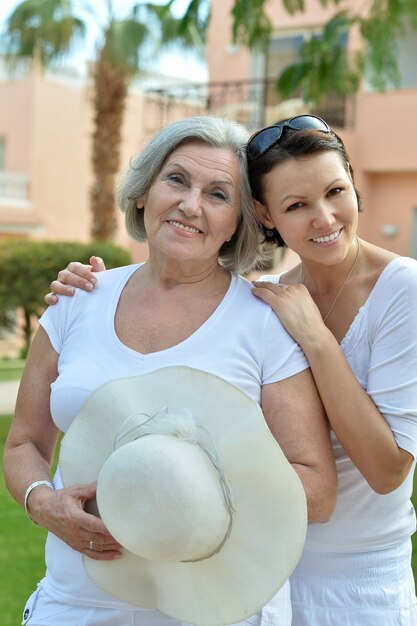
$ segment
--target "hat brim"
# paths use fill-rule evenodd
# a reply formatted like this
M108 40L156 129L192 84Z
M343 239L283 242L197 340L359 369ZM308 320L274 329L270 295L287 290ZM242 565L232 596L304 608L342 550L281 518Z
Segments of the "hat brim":
M102 466L112 453L115 434L128 416L138 412L150 415L166 405L173 411L188 408L197 422L208 430L214 442L233 497L234 512L232 532L219 552L208 559L195 562L159 562L147 560L125 551L121 558L111 561L99 561L84 557L84 566L89 576L98 586L117 598L144 608L155 608L176 619L203 626L229 624L243 620L257 612L274 596L290 576L302 553L307 527L307 512L305 495L301 482L269 430L258 403L232 384L212 374L183 366L171 366L142 375L110 381L94 391L85 403L62 440L59 464L64 487L96 481Z

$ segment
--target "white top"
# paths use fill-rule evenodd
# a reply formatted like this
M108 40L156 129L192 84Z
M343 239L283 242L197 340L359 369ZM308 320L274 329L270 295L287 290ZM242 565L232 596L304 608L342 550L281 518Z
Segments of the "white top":
M390 426L399 447L417 457L417 260L398 256L386 266L365 303L358 312L340 346L350 366L361 385L370 396ZM368 550L390 546L410 536L416 529L415 513L410 500L413 488L414 464L403 484L389 495L379 495L374 492L347 456L333 432L333 445L338 474L338 495L336 509L330 521L325 524L313 524L309 526L306 547L313 550L342 552ZM263 276L262 280L279 282L280 276Z
M61 297L57 305L46 310L40 321L47 333L54 348L59 354L57 380L51 385L51 414L58 428L65 432L92 391L109 380L136 375L171 365L185 365L216 374L235 385L259 402L262 385L287 378L307 368L307 363L302 352L267 305L252 295L250 282L232 273L229 288L221 303L207 321L190 337L169 349L149 354L141 354L129 348L120 341L115 333L114 320L117 305L123 288L130 277L140 266L132 265L97 274L98 284L91 294L77 290L74 298ZM59 601L80 605L135 610L139 608L122 602L102 591L88 579L82 564L82 556L49 532L46 547L47 574L42 584L47 592ZM53 480L56 488L63 487L58 472ZM141 323L139 310L136 323Z

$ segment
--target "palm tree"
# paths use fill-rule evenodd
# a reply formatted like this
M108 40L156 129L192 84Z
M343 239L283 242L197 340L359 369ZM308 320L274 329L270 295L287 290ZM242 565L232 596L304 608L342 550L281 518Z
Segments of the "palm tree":
M169 6L134 4L124 19L117 18L114 10L117 0L105 0L106 17L101 26L101 34L97 44L96 57L92 65L92 75L94 86L94 128L92 142L92 157L93 183L90 196L92 216L91 236L101 240L111 239L116 229L116 216L114 196L115 181L120 165L121 130L129 84L141 69L141 54L147 45L170 44L178 41L184 46L195 45L195 33L189 27L190 22L182 22L172 16ZM90 5L81 5L82 0L22 0L7 20L3 43L8 61L12 65L22 59L36 58L43 67L48 67L72 53L75 44L86 35L88 15L93 15L99 25L101 16L97 15L97 4L91 0Z
M118 20L113 16L111 3L109 2L108 20L103 35L103 42L92 68L94 84L94 126L92 146L92 159L93 183L90 194L90 205L93 218L91 233L94 239L110 239L115 232L117 226L114 196L115 183L120 164L121 132L126 101L130 81L138 72L140 65L139 52L149 37L149 32L145 24L138 19L135 12L125 20Z

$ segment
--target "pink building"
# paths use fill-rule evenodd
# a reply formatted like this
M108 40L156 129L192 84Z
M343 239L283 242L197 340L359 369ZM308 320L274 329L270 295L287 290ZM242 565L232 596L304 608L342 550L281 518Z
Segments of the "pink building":
M92 181L90 158L92 127L91 85L75 74L71 75L43 73L36 67L11 78L5 71L0 78L0 239L14 237L85 242L89 240L90 226L89 191ZM158 109L152 106L152 101L147 98L145 115L145 101L142 91L132 88L127 104L123 133L122 164L126 166L131 155L138 150L143 141L159 126ZM136 258L146 257L147 248L128 241L120 214L120 226L117 236L117 243L131 249Z
M88 241L90 228L89 189L91 183L90 146L92 112L90 104L90 85L76 77L45 74L34 68L31 72L10 78L3 72L0 78L0 237L24 237ZM383 94L373 92L365 84L356 97L347 102L338 101L340 119L336 129L346 141L354 166L357 184L363 196L365 210L360 219L360 234L376 244L387 247L398 253L417 257L417 73L414 66L417 55L417 33L410 28L401 42L399 60L401 75L401 88L388 90ZM267 53L251 53L230 43L232 0L212 0L213 9L209 35L208 58L210 85L199 89L200 98L187 96L185 104L173 104L172 92L165 85L159 95L149 96L136 86L131 89L125 118L122 161L125 166L130 157L156 128L174 117L207 111L237 117L254 129L265 121L270 124L278 118L307 110L305 104L296 98L284 103L268 88L254 96L249 94L252 85L265 85L266 80L277 76L281 69L294 60L301 41L327 19L335 9L325 9L312 0L305 12L292 17L283 10L281 1L268 3L275 28ZM146 246L139 246L128 241L121 222L116 242L131 248L136 260L146 256ZM240 92L219 103L215 96L223 85L240 82ZM358 45L356 33L349 33L346 39L349 50ZM345 6L352 5L356 0L346 0ZM319 111L326 117L328 112L325 108Z

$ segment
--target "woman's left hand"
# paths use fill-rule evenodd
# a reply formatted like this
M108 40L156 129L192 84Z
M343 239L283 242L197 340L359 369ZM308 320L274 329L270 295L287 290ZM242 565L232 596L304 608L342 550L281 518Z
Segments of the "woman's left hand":
M74 293L74 287L87 291L92 291L96 283L95 272L100 272L106 269L104 262L100 257L91 256L89 265L78 262L70 262L65 269L59 272L56 279L50 284L51 292L45 295L44 300L47 305L55 305L58 301L58 295L72 296Z
M319 309L311 297L306 287L302 284L288 285L263 281L254 281L253 294L268 304L276 314L288 332L301 347L321 329L325 328Z

